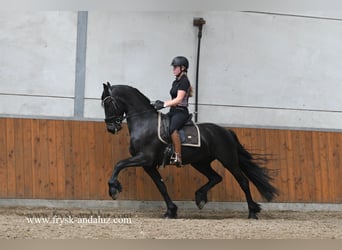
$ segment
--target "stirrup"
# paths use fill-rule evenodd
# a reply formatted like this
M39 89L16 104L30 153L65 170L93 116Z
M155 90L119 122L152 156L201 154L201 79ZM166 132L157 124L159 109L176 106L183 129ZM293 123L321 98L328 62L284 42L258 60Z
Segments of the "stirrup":
M181 158L179 154L175 152L170 158L170 164L172 165L176 165L177 167L181 167L182 165L182 163Z

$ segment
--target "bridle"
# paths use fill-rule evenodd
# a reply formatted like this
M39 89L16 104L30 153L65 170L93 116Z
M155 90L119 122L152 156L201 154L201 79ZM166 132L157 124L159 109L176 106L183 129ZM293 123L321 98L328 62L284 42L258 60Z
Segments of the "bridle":
M126 119L126 116L124 115L120 115L118 116L115 115L107 117L104 120L107 126L110 126L115 128L115 133L117 133L120 129L121 131L122 126L121 125L124 119ZM114 101L112 96L108 95L110 96L105 97L102 102L102 105L106 103L106 104L113 103L111 104L115 107Z
M121 125L124 120L129 118L131 117L138 116L145 113L152 111L156 111L153 109L149 109L144 111L131 114L132 115L125 115L125 114L117 116L115 115L107 117L104 119L107 126L113 126L115 129L115 133L117 133L122 127ZM102 104L108 103L112 103L112 104L115 108L114 100L112 96L110 95L103 99Z

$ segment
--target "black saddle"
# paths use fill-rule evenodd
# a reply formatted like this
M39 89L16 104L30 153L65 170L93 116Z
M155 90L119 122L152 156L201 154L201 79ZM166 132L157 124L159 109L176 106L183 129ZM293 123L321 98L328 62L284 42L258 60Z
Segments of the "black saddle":
M200 146L200 132L196 123L195 124L192 120L193 115L191 114L190 114L188 119L182 128L178 131L180 135L181 141L183 146L201 147ZM170 121L169 117L165 114L159 113L158 122L158 134L159 138L162 142L166 144L170 144L171 142L171 138L169 133Z
M168 145L164 152L164 159L162 165L163 167L168 164L170 158L174 151L169 131L170 121L168 116L159 112L158 116L158 136L159 140ZM178 131L181 139L182 146L196 147L200 147L200 132L197 124L192 121L193 114L190 114L188 119L184 126Z

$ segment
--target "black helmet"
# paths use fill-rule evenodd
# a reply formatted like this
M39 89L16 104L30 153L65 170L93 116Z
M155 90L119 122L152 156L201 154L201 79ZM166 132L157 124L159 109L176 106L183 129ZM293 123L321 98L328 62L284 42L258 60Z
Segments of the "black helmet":
M186 57L182 56L178 56L174 58L173 59L171 63L171 66L184 66L187 70L189 66L189 64L188 59Z

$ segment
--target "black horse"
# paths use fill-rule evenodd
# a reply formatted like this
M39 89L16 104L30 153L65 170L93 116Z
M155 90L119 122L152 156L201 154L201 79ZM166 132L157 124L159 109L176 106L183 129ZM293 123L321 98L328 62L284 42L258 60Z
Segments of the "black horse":
M130 146L129 150L132 157L119 161L115 166L108 183L109 187L109 195L115 200L122 188L118 180L118 176L120 171L128 167L134 167L141 166L152 179L166 202L167 210L164 216L168 218L173 218L177 217L177 207L172 201L168 194L167 189L158 170L157 166L161 165L166 145L159 140L157 134L157 125L158 113L151 104L150 100L146 97L137 89L126 85L111 85L108 83L103 85L102 101L105 113L105 120L108 132L117 133L121 128L122 121L126 118L130 136ZM259 166L253 157L240 143L235 133L231 130L227 130L217 125L209 123L198 124L201 135L201 147L182 147L182 156L183 164L191 164L194 168L207 177L209 181L195 192L195 198L196 204L201 210L207 201L207 192L218 183L222 181L222 177L212 169L211 162L216 159L220 161L225 168L228 169L238 182L245 194L248 205L249 214L248 218L252 218L257 219L257 215L261 210L260 205L253 200L251 194L249 186L249 180L254 184L260 193L267 201L271 201L278 193L277 189L270 184L271 178L267 173L267 169Z

